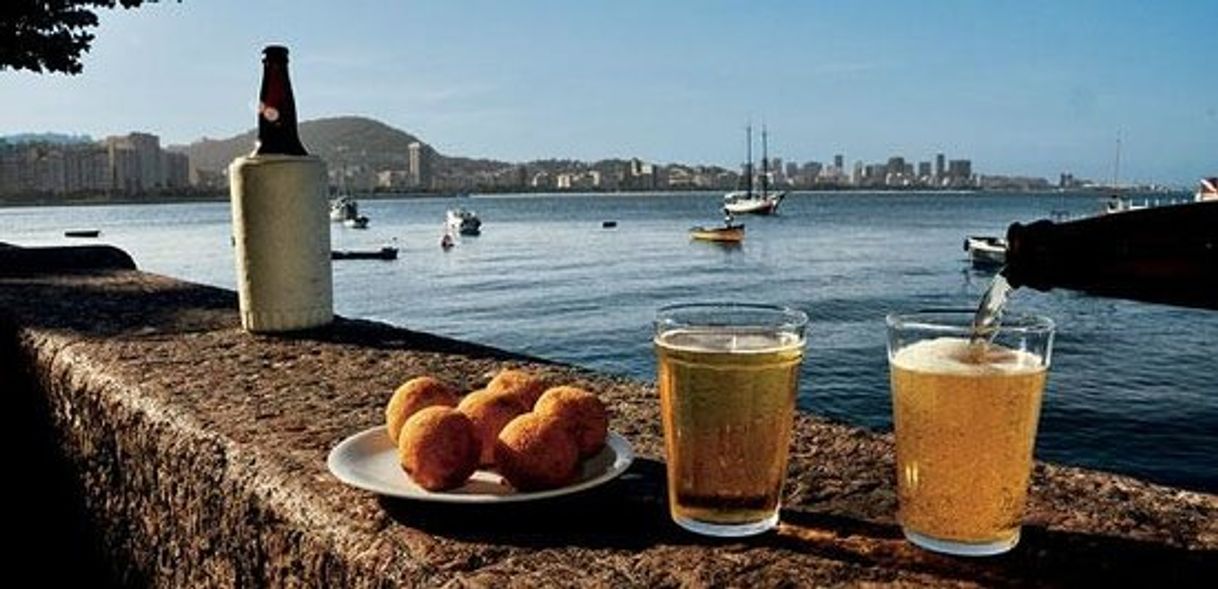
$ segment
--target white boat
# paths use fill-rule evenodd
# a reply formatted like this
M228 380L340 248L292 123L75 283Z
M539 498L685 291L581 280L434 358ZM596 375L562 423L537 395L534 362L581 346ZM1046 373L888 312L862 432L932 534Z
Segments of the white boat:
M1005 264L1007 245L1006 240L998 237L990 236L967 236L964 242L964 250L968 252L973 266L980 268L988 268L999 267Z
M764 127L762 133L763 149L762 172L758 177L760 188L759 192L753 190L754 178L752 156L751 124L746 129L748 159L745 168L744 181L745 189L729 192L724 197L724 207L730 214L749 214L768 215L775 214L786 194L786 192L769 192L770 176L768 167L767 133Z
M1207 178L1203 178L1195 194L1195 202L1218 201L1218 177L1211 177Z
M475 211L459 207L458 208L450 209L446 212L446 224L451 230L463 235L480 235L481 221Z
M358 205L354 198L348 195L340 195L330 201L330 218L332 222L342 222L359 217L358 210Z
M1105 205L1104 213L1109 214L1138 210L1148 208L1149 204L1147 200L1140 203L1135 203L1131 200L1114 193L1109 198Z
M346 227L354 229L367 229L369 222L368 216L359 215L354 217L345 219L343 222Z

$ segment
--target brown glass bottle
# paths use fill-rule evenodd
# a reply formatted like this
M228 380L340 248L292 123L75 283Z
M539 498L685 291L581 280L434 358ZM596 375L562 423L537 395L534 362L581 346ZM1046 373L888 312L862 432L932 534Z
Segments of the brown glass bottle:
M288 48L281 46L272 45L263 48L263 70L258 109L258 136L254 155L293 155L302 156L308 154L298 136L296 108L288 71Z
M1078 290L1102 296L1139 300L1181 306L1218 309L1218 202L1202 202L1114 213L1074 221L1055 223L1044 219L1027 225L1013 223L1007 231L1008 248L1004 275L1013 287L1027 286L1043 291L1058 288Z

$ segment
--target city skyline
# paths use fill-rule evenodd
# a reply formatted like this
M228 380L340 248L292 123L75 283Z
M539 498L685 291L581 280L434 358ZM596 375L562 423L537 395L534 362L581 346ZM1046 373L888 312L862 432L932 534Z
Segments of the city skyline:
M23 72L0 72L0 134L52 131L106 136L140 129L158 133L167 145L235 134L252 125L261 45L281 41L292 47L292 67L302 119L361 113L421 135L442 152L516 162L563 156L588 161L615 157L734 166L744 158L741 132L748 121L769 126L771 152L799 162L822 161L843 152L848 162L878 162L900 153L920 163L940 152L966 154L987 171L1055 178L1062 172L1102 181L1111 177L1117 133L1122 137L1121 182L1190 185L1218 165L1218 84L1208 72L1207 57L1218 53L1218 42L1194 29L1202 22L1218 22L1218 8L1208 2L1172 2L1152 8L1129 3L1026 6L1021 4L859 7L829 3L800 4L769 2L754 7L714 4L698 11L683 3L605 7L472 4L432 5L362 4L338 9L327 4L275 2L253 4L184 2L102 13L95 46L80 77L39 76Z
M848 167L844 154L835 154L830 161L785 161L777 155L737 169L686 162L649 162L635 158L592 161L548 160L522 162L480 161L440 154L411 135L370 119L343 118L303 122L301 130L318 138L316 153L328 161L331 188L366 192L573 191L641 191L738 189L745 173L756 174L755 186L767 183L776 190L823 190L850 189L1049 190L1055 186L1045 178L974 172L972 161L936 154L933 160L909 160L898 154L878 163L857 160ZM96 141L85 135L33 136L0 136L0 197L24 198L56 195L71 198L200 195L228 190L224 169L227 161L247 149L248 134L217 142L229 153L217 160L214 151L201 162L189 159L192 147L182 152L162 150L158 135L135 132ZM372 149L332 141L337 136L373 134L395 136L400 148ZM1097 187L1063 173L1058 188ZM350 155L354 148L362 155Z

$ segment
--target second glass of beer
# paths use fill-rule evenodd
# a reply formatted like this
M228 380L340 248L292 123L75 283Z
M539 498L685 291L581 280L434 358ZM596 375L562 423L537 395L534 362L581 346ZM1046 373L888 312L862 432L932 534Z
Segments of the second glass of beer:
M658 368L658 382L666 448L668 493L671 517L680 526L698 533L717 536L744 536L762 533L777 525L782 486L786 472L798 379L805 346L806 313L788 308L754 304L704 303L664 307L657 312L654 339Z
M950 554L978 556L1007 552L1018 542L1033 462L1033 452L1042 395L1050 362L1054 325L1050 319L1034 316L1008 316L993 333L973 334L971 311L895 314L888 316L889 354L894 422L900 523L907 538L921 547Z

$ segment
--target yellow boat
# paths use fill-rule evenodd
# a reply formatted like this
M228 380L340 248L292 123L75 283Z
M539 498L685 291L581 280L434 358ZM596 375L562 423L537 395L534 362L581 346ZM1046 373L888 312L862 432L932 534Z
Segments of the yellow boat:
M727 224L723 226L713 227L694 227L690 229L691 238L697 240L721 242L738 243L744 239L745 233L745 228L743 224Z

